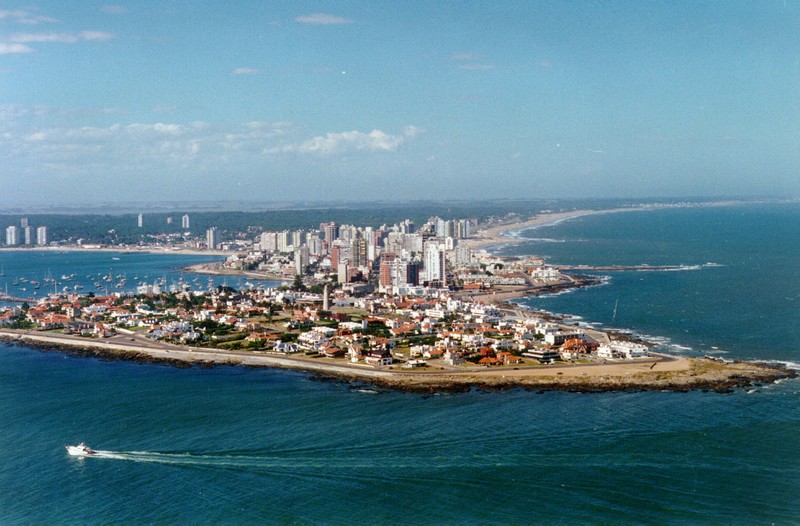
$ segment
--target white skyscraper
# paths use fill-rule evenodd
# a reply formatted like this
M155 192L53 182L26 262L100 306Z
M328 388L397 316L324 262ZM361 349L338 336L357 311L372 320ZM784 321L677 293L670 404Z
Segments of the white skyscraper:
M46 226L39 226L36 230L36 245L48 245L48 230Z
M424 266L426 275L428 281L445 281L445 250L437 244L431 242L425 244L424 255Z
M15 246L19 244L19 231L17 227L12 225L6 228L6 245L11 246Z
M181 223L181 228L184 229L189 229L190 227L190 221L189 216L190 215L186 214L182 216Z
M30 226L24 226L22 229L22 240L25 245L32 245L33 241L33 228Z
M143 227L143 214L139 212L137 222L139 228Z

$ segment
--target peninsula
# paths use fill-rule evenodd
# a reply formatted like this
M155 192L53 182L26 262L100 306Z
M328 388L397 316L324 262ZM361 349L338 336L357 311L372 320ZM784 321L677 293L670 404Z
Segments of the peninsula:
M202 290L186 282L141 284L133 292L53 294L0 312L0 338L46 349L57 349L72 354L185 366L221 364L298 369L391 389L422 392L520 388L586 391L731 389L793 377L796 372L779 366L666 355L649 344L624 335L587 328L549 313L526 311L508 299L597 284L597 276L576 274L591 267L562 268L533 257L499 257L481 248L518 240L505 234L593 213L613 213L624 209L545 212L531 218L496 218L479 227L469 220L432 218L419 228L408 220L389 227L372 228L324 222L317 231L263 232L252 249L229 252L225 261L190 270L246 276L250 279L283 278L283 286L260 287L250 283L244 291L221 285ZM629 270L661 270L673 267L625 267ZM208 247L219 248L210 235Z

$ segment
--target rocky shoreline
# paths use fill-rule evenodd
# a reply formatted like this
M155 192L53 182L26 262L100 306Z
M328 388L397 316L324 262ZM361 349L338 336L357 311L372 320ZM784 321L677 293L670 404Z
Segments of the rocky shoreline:
M529 370L515 369L498 374L481 371L414 373L376 369L364 370L328 366L303 360L282 360L278 358L263 362L234 356L217 359L204 359L189 355L190 351L174 351L185 355L173 357L160 356L148 350L127 350L106 348L86 342L65 343L33 339L21 334L16 336L2 335L0 339L8 345L17 343L46 352L54 351L81 358L89 357L102 360L164 365L178 368L232 366L281 368L307 371L313 379L345 383L352 386L368 386L382 390L421 394L446 393L460 393L474 390L493 391L517 389L540 392L561 391L580 393L593 393L647 391L671 391L675 392L706 391L729 393L736 389L749 388L797 377L797 371L779 365L748 362L725 362L708 358L681 358L688 361L686 369L661 371L625 372L625 363L606 366L605 372L610 368L619 367L619 371L602 374L595 373L588 367L580 374L580 365L571 369L555 366L551 369L539 368L534 375Z

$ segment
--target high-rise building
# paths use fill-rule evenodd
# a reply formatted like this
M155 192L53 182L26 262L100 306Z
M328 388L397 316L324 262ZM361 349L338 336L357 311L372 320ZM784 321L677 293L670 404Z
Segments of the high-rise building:
M138 214L137 223L138 227L141 228L143 227L143 214L141 213Z
M189 229L190 227L190 221L189 216L190 215L186 214L182 216L181 223L181 228L184 229Z
M425 244L424 253L424 263L425 273L428 281L445 281L445 251L436 243L430 242Z
M15 246L19 244L19 232L16 226L13 225L6 228L6 245L11 246Z
M360 234L351 240L351 264L355 267L360 267L367 264L367 246L366 241Z
M277 232L263 232L260 236L260 247L262 251L274 252L277 251L278 246L277 243Z
M36 244L42 246L48 244L48 230L46 226L39 226L36 231Z
M168 216L166 219L166 223L169 225L171 225L173 222L173 218L172 216Z
M323 241L318 237L307 237L307 245L311 254L316 255L314 256L319 256L323 254Z
M295 275L303 275L305 272L305 268L309 263L309 250L307 246L303 246L298 248L294 250L295 266Z
M388 253L381 256L379 271L379 284L383 287L388 287L393 285L393 280L392 271L396 257L395 254Z
M324 235L324 239L327 243L330 248L334 242L339 236L339 229L337 223L333 222L323 223L320 226L320 230Z
M22 228L25 228L29 226L29 223L28 218L21 218L20 222Z
M220 243L220 236L219 232L216 227L210 227L206 232L206 242L208 249L212 250L217 248Z
M296 248L301 246L305 243L306 235L304 231L300 230L292 232L292 245Z
M33 228L30 226L24 226L22 229L22 238L24 245L33 245Z
M292 250L288 247L292 247L292 237L290 232L285 230L277 233L277 250L280 252L288 252Z
M467 238L471 237L472 231L472 226L470 220L464 219L457 221L457 230L455 233L456 237L461 238Z
M337 279L339 283L344 284L349 283L349 266L347 262L343 262L338 264L337 271Z

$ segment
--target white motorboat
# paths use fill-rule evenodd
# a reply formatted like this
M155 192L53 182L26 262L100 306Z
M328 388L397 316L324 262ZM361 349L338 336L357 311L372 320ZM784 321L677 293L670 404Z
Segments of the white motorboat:
M82 457L94 455L95 451L91 449L83 443L78 444L80 445L73 446L69 445L65 446L68 453L73 456L82 456Z

